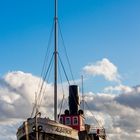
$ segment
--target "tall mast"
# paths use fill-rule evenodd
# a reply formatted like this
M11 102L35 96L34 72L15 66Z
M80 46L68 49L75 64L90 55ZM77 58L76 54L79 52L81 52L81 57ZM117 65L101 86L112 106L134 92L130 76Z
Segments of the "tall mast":
M54 3L55 8L54 19L54 120L57 121L57 73L58 69L57 65L58 61L58 54L57 50L58 44L58 24L57 9L57 0L55 0L55 5Z

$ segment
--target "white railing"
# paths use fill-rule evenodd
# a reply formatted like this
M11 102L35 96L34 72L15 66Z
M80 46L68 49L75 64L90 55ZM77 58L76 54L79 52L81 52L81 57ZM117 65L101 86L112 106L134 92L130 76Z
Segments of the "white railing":
M91 133L96 134L100 136L105 136L106 134L105 133L105 129L102 127L93 126L91 125L89 130L89 134L93 134Z

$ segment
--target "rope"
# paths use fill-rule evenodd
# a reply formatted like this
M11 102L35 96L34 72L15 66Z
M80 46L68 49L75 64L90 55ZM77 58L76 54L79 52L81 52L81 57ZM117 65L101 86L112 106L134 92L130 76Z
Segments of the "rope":
M41 73L41 77L43 78L40 78L37 90L37 93L35 101L35 106L34 104L33 109L31 115L32 116L35 110L36 109L34 108L39 109L40 106L43 98L45 96L46 88L45 86L44 88L44 84L47 77L48 78L52 68L52 62L54 53L52 56L50 60L49 65L47 65L49 60L47 59L50 54L51 50L50 48L52 41L52 35L54 31L54 22L53 20L52 28L50 34L48 43L46 52L45 57L43 64L43 67ZM69 59L66 48L63 37L59 22L58 21L59 31L58 29L62 42L62 46L63 46L66 58L69 68L72 79L74 83L75 85L75 83L71 67ZM70 85L70 81L69 80L65 69L61 59L59 53L58 54L59 60L63 70L65 76L68 83L68 85ZM63 96L64 98L64 90L62 85ZM61 80L61 85L62 83L62 76L60 76ZM62 104L60 110L60 112L62 108Z
M53 22L50 35L49 38L48 44L47 47L48 45L46 52L43 64L43 66L40 77L44 77L43 75L45 74L46 66L46 65L48 62L47 63L48 59L47 58L50 52L49 47L50 49L51 43L51 42L53 31L54 27L53 29L54 23L55 22ZM40 80L38 86L37 92L38 94L41 84L42 78L40 78Z
M44 87L44 91L43 91L42 96L40 95L40 102L39 102L39 107L41 105L42 101L45 96L46 90L47 89L47 85ZM47 78L49 82L49 78L50 78L50 73L52 69L52 65L50 66L50 69L48 73L48 76ZM52 63L51 63L52 64Z
M41 96L41 95L45 81L48 73L51 66L52 61L53 59L53 55L52 55L48 68L46 73L43 78L42 84L41 85L40 90L38 94L38 100L40 100ZM38 102L38 106L40 103L41 102Z
M91 115L92 115L99 126L100 127L102 127L102 125L100 125L99 121L98 121L91 111L90 111ZM86 101L85 102L85 103L89 111L90 110L91 110L88 105Z
M34 113L36 107L37 109L38 102L37 101L37 97L41 96L38 94L40 94L39 91L41 86L43 82L42 83L42 78L40 77L45 77L42 75L45 75L47 60L47 58L50 52L50 48L52 40L52 36L54 28L53 29L54 24L54 20L53 22L50 34L49 39L47 46L47 50L44 52L46 52L43 64L43 67L41 72L39 81L37 91L35 97L36 95L35 103L32 110L31 115L31 117Z
M66 57L70 71L74 84L75 84L74 76L73 75L71 66L68 55L66 48L66 47L62 33L61 28L58 20L58 23L60 34L62 41L63 47L64 45L64 49L66 56Z
M63 97L61 102L60 105L59 117L58 119L60 122L60 115L62 111L63 104L64 100L64 89L62 81L62 77L60 69L60 66L58 65L59 66L58 69L59 67L60 77L62 87Z
M59 54L58 53L58 57L59 59L63 70L68 83L70 86L70 83L67 75L63 64Z

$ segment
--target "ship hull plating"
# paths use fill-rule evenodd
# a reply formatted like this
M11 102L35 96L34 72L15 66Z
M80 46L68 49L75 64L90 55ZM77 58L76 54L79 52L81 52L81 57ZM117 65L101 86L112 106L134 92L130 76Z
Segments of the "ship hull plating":
M20 128L18 129L17 134L17 140L54 140L78 140L78 131L75 130L70 127L64 125L51 120L46 118L40 118L34 119L36 118L30 118L22 124Z

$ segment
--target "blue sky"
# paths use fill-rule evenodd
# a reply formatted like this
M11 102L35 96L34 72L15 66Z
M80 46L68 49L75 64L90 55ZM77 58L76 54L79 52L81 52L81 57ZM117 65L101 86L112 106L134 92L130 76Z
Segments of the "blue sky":
M77 80L80 77L81 71L84 66L90 63L94 63L104 58L108 59L117 67L119 72L122 77L122 82L127 85L132 86L138 85L140 82L139 78L140 74L139 70L140 66L139 62L140 58L139 54L140 50L139 43L140 45L140 17L139 19L140 11L140 0L70 0L72 1L64 0L59 0L59 20L64 39L68 52L73 70L74 76ZM9 71L15 71L19 70L32 73L36 75L40 75L41 70L45 52L53 18L53 4L52 0L46 0L36 1L38 0L31 1L6 0L0 2L0 53L1 51L0 60L0 74L1 76ZM89 85L90 90L93 90L92 86L96 84L96 88L101 86L102 88L106 85L112 84L114 83L109 83L100 77L90 78L90 81L87 81L87 85Z
M140 0L59 0L59 23L60 23L63 36L70 60L75 79L78 81L83 73L85 78L84 85L85 97L93 113L97 119L101 120L107 131L108 135L111 134L109 140L125 140L132 139L139 140L140 127L140 77L140 54ZM53 6L53 0L1 0L0 3L0 137L4 140L15 140L17 128L23 118L28 118L31 112L38 82L41 71L46 49L48 42L53 20L54 11ZM43 104L43 108L44 114L50 115L53 109L51 97L52 95L52 84L48 83L48 88L46 92ZM87 113L86 115L91 119L91 115ZM60 42L60 49L62 44Z

